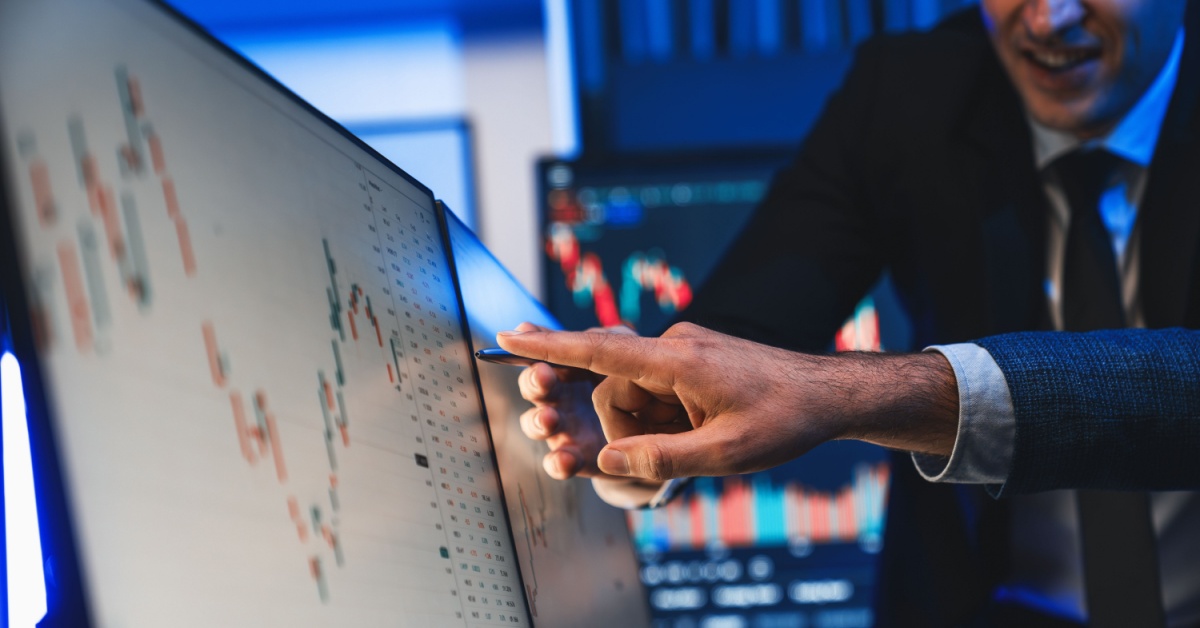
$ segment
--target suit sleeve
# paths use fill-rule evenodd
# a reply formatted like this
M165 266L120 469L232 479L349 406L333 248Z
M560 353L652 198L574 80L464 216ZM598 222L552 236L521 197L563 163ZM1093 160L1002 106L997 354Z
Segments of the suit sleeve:
M761 342L794 349L827 350L835 332L878 276L883 265L874 213L864 193L870 179L863 158L868 151L869 123L875 108L877 52L868 43L860 51L844 83L829 100L793 163L777 174L763 202L703 286L682 318L717 330Z
M1181 329L1151 330L1129 329L1083 333L1048 332L1007 334L975 341L992 355L1007 380L1017 421L1010 474L1005 482L990 489L996 496L1065 488L1125 490L1179 490L1200 488L1200 331Z

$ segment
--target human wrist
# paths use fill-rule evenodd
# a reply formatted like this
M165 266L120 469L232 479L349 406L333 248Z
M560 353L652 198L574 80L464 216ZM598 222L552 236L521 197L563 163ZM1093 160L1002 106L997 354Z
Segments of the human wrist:
M937 455L949 455L953 448L958 422L958 391L953 369L945 357L938 353L894 354L855 352L823 357L830 362L817 366L828 378L822 385L830 399L825 404L831 409L834 438L862 440L891 448Z

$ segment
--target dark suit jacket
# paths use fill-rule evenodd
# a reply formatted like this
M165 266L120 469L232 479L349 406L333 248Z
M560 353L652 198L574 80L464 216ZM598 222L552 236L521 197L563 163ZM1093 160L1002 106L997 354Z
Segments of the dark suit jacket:
M1003 487L994 487L998 493L1019 493L1066 487L1141 490L1200 489L1200 332L1177 328L1162 330L1115 330L1078 334L1034 332L1001 335L976 341L996 359L1009 385L1017 417L1013 467Z
M835 330L885 268L890 271L901 302L912 319L915 346L957 342L1012 332L1046 329L1048 319L1043 291L1048 203L1035 165L1031 136L1020 103L988 41L977 8L955 16L930 33L879 38L863 45L842 88L832 97L793 164L778 175L766 199L684 317L730 333L796 349L825 350ZM904 455L896 459L883 561L879 620L896 625L961 625L985 608L997 579L1004 574L1006 540L1004 506L974 487L929 484L920 478ZM1139 214L1142 245L1139 282L1148 326L1200 328L1200 282L1195 281L1200 214L1200 140L1195 113L1200 82L1200 13L1193 2L1189 9L1189 33L1176 88L1155 153ZM1016 456L1044 454L1018 445Z

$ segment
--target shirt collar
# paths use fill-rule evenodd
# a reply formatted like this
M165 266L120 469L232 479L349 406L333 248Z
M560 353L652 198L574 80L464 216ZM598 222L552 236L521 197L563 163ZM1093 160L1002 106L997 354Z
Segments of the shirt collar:
M1184 31L1182 26L1177 33L1170 55L1155 80L1134 106L1106 136L1085 142L1068 133L1048 128L1031 119L1027 120L1032 128L1036 164L1039 170L1043 169L1060 156L1085 144L1099 146L1123 158L1144 168L1149 166L1161 128L1176 82L1184 41Z

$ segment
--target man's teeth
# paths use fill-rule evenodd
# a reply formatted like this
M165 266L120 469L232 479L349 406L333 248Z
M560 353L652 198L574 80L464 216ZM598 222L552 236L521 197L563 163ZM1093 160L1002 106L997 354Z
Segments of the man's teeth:
M1032 58L1040 64L1052 69L1059 69L1073 65L1085 60L1091 56L1086 51L1031 51Z

